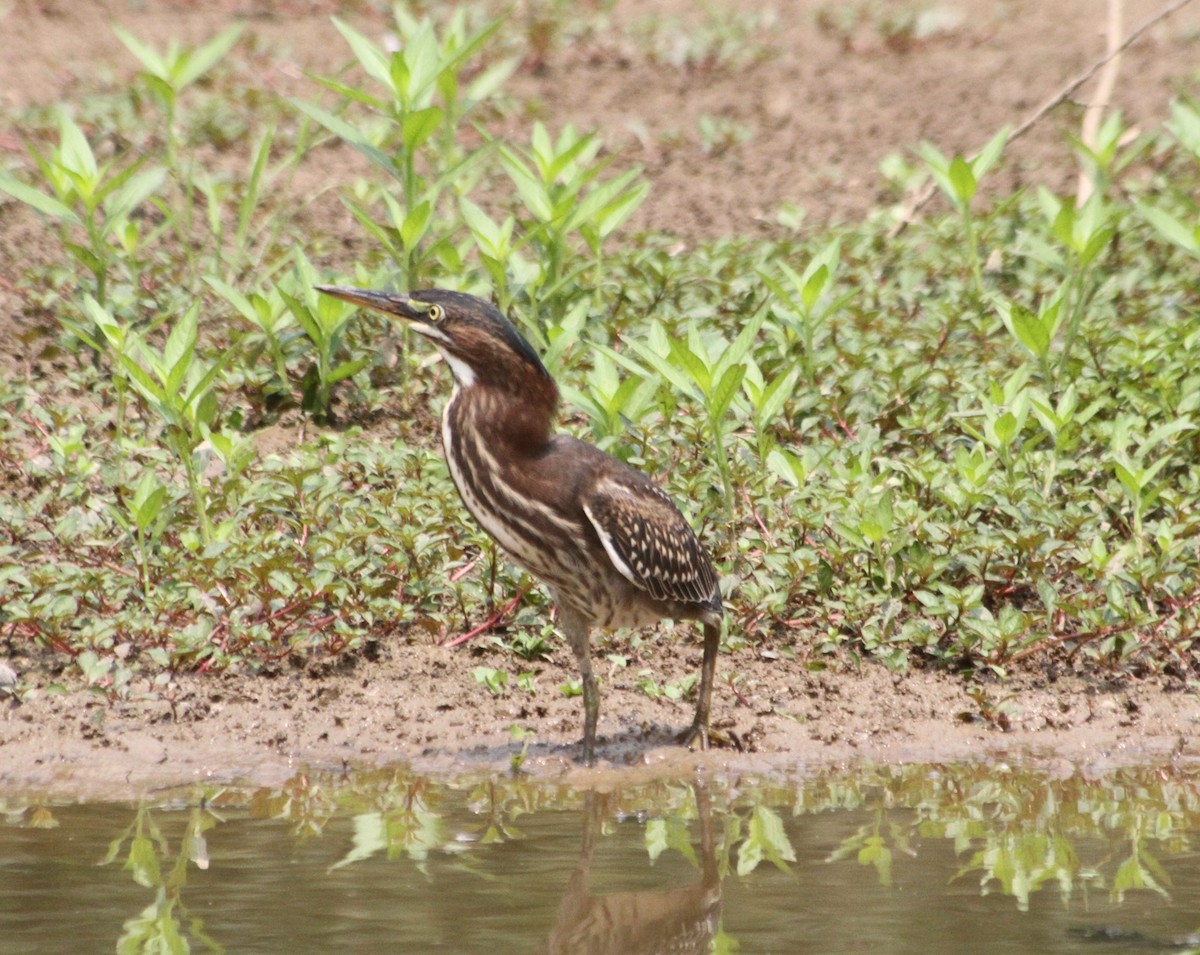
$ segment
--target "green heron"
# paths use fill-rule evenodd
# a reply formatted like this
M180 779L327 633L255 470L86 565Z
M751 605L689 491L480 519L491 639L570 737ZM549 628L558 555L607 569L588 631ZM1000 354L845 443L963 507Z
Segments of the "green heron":
M558 608L560 624L581 671L585 716L582 758L593 764L599 705L598 685L591 665L589 639L592 628L643 627L664 618L700 621L704 634L703 660L694 721L679 739L686 745L708 746L710 704L724 610L716 571L691 528L667 494L642 473L588 443L553 431L560 398L557 385L529 343L497 308L474 296L448 290L428 290L402 294L320 285L320 292L402 319L434 345L450 367L456 384L442 414L442 439L449 470L467 509L510 558L547 585Z

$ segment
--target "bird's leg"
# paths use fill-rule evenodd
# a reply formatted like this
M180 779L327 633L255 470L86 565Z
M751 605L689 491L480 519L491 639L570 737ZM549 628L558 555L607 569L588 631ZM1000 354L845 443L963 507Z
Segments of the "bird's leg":
M585 713L583 747L583 762L590 767L595 763L595 741L599 710L599 694L598 685L590 660L589 626L585 620L575 612L564 609L561 615L561 623L564 633L577 661L581 676Z
M703 623L704 639L703 657L695 717L691 726L680 735L679 739L682 744L690 747L698 741L700 749L707 749L709 745L709 725L711 698L720 643L721 626L719 621Z

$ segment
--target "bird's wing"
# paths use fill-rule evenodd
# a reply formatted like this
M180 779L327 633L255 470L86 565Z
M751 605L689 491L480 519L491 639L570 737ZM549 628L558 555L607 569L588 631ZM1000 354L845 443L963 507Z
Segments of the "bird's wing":
M687 522L666 493L648 481L627 479L622 476L606 476L586 495L583 505L584 512L596 531L612 563L625 578L657 599L702 603L711 602L718 594L718 578L710 560Z

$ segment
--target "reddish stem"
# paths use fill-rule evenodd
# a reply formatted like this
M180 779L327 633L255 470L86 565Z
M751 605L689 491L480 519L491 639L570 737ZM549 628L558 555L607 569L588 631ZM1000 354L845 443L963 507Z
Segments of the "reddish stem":
M498 625L504 617L516 607L524 596L524 591L519 591L506 605L496 612L482 624L468 632L452 640L441 644L447 647L455 647L463 644Z

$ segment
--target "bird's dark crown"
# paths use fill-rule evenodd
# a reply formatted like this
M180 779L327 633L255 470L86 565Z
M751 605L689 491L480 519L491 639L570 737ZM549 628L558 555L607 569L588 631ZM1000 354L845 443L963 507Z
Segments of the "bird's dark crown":
M531 380L546 382L553 388L553 381L534 349L509 320L493 305L473 295L445 289L429 289L406 293L383 292L349 287L316 286L321 292L404 320L416 331L428 338L449 358L456 377L464 386L475 381L510 390L525 391ZM473 381L464 381L464 371L469 373Z
M465 360L482 376L490 365L503 360L500 351L507 350L526 365L525 373L535 372L550 377L534 349L508 318L489 302L469 294L450 290L430 289L413 292L407 297L414 308L436 305L442 312L435 320L427 308L425 312L426 320L438 332L445 336L444 340L435 334L428 335L434 341L449 348L459 357Z
M413 329L435 345L449 364L460 389L473 397L464 405L487 417L491 431L506 434L517 445L539 447L549 440L560 399L557 386L529 342L495 306L475 296L451 290L429 289L404 294L335 286L317 286L324 293L404 320Z

